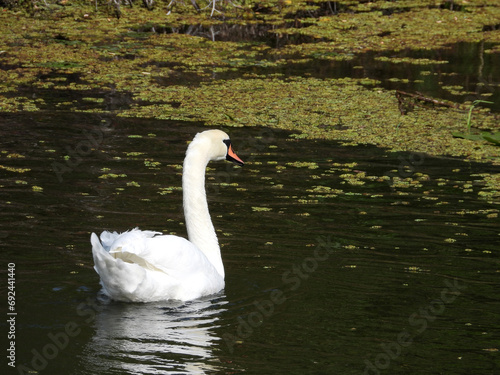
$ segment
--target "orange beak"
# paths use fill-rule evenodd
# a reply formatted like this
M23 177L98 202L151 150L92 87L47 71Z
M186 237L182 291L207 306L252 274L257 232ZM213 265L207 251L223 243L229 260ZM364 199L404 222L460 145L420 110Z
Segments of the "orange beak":
M228 148L228 152L226 157L226 161L227 160L231 161L240 166L243 166L244 164L244 163L236 154L233 150L231 145L229 143Z

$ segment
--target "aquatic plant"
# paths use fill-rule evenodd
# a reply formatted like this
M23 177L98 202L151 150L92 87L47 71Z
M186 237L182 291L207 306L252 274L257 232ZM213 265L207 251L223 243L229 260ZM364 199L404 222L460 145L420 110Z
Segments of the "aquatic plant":
M467 128L469 135L470 133L471 127L471 123L472 113L473 109L479 104L483 103L488 104L492 104L494 103L490 101L480 100L475 100L470 107L468 114L467 123Z
M491 133L489 132L483 132L479 134L472 134L461 132L452 132L453 136L457 138L461 138L474 141L486 141L491 143L497 146L500 146L500 132Z
M467 132L454 132L452 133L454 137L466 139L476 141L484 140L489 142L497 146L500 146L500 132L482 132L479 134L471 134L471 128L472 124L471 122L473 109L478 105L482 103L489 104L493 104L493 102L482 100L475 100L470 107L468 112L467 123Z
M454 108L455 102L446 107L436 104L419 106L402 117L393 90L384 89L380 80L365 78L368 67L362 59L353 70L358 78L336 78L317 75L316 70L331 62L354 60L368 51L393 50L389 55L373 60L388 64L428 65L428 75L421 74L421 85L438 78L433 66L446 67L445 60L408 57L397 51L435 48L454 41L477 41L500 43L500 32L488 25L496 25L500 12L500 6L483 2L469 2L458 12L420 1L362 3L349 1L337 2L332 10L325 2L300 0L259 2L233 2L243 8L236 8L230 2L216 1L217 7L226 5L224 17L210 17L210 9L198 12L190 2L177 1L169 16L160 2L150 11L137 5L122 8L120 21L95 10L95 3L64 3L45 17L26 18L17 9L0 12L0 22L9 32L1 33L0 70L0 111L7 112L51 110L115 114L126 117L144 117L175 120L200 121L207 125L240 126L265 126L292 130L294 138L322 138L339 140L345 145L364 143L380 145L397 151L404 150L463 156L475 160L499 160L499 150L492 142L475 144L452 137L452 132L463 130L463 113ZM498 121L494 114L474 111L474 127L492 132L487 137L497 140ZM385 84L404 84L400 77L385 78ZM196 0L201 9L214 2ZM496 54L494 45L487 45L484 50ZM467 90L439 83L449 90Z

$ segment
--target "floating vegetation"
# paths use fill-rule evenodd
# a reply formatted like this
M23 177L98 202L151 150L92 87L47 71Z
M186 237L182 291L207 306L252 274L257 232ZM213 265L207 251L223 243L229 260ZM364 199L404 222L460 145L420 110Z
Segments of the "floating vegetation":
M144 161L144 165L149 168L152 169L160 169L158 168L161 164L161 162L154 161L153 159L147 158Z
M443 60L433 60L425 58L419 58L401 57L397 57L377 56L379 57L375 57L375 60L379 61L395 63L397 64L401 63L419 65L432 65L447 64L450 62Z
M2 165L0 165L0 169L1 169L16 173L25 173L31 170L30 168L19 168Z
M344 192L340 189L335 189L328 186L324 186L320 185L319 186L315 186L311 189L307 189L306 191L309 192L322 195L326 194L328 195L332 194L334 196L342 193Z
M495 6L485 7L481 4L472 4L466 7L467 11L459 13L444 9L424 7L419 1L404 2L407 9L403 12L392 13L390 17L384 15L384 6L393 9L398 6L395 2L383 1L382 2L356 3L351 6L350 12L341 13L336 16L319 17L314 24L306 28L291 28L277 30L283 34L298 34L311 36L328 40L330 44L339 47L349 44L353 49L390 50L396 51L406 48L425 49L429 47L429 39L435 48L459 41L474 41L478 32L483 32L484 25L498 23L498 10ZM488 39L498 41L498 33L488 33ZM369 8L364 8L367 3Z
M55 110L115 113L121 116L190 121L200 121L209 126L261 126L291 130L295 139L309 138L340 140L344 145L375 144L396 151L416 151L439 155L459 156L474 161L500 163L498 115L485 108L475 108L473 121L469 118L468 126L478 130L473 134L463 134L464 115L462 102L457 108L428 103L422 105L406 104L408 110L403 116L393 92L383 86L415 84L425 87L436 81L444 91L459 95L469 95L470 88L439 82L451 72L441 72L454 61L445 57L416 57L411 52L441 48L446 51L452 43L468 42L479 46L477 60L496 57L499 52L500 34L497 27L500 14L500 7L493 2L476 1L463 2L460 12L420 1L339 2L339 10L325 11L324 1L295 1L249 2L243 8L224 6L224 20L195 10L188 2L179 2L168 16L160 6L147 12L137 6L123 7L119 23L110 19L108 14L97 12L89 5L62 6L56 11L37 11L36 17L28 18L17 10L5 9L0 13L0 22L5 29L17 32L1 33L0 112ZM366 76L372 62L421 68L417 77L389 76L383 81ZM498 89L498 83L481 74L474 94L486 98ZM325 64L356 64L342 77L319 73ZM345 179L346 184L364 184L368 178L355 175ZM405 188L418 185L418 179L394 181ZM132 139L147 137L138 130L127 136ZM144 164L149 168L158 168L160 164L151 159ZM286 165L291 167L316 169L311 165ZM495 194L493 188L480 194ZM142 156L131 152L128 157Z
M252 207L252 211L259 212L267 212L272 210L271 208L267 207Z
M292 162L286 163L286 165L291 166L298 168L304 168L313 169L317 169L318 167L317 163L313 162L302 162L296 161L298 162Z
M113 178L111 179L120 178L124 178L128 176L125 174L120 174L108 173L100 176L98 178L104 179Z
M484 186L482 190L478 192L478 196L484 199L496 199L500 198L500 173L493 174L489 174L483 173L485 174L475 175L476 176L481 177L485 186Z
M172 193L175 191L182 191L182 187L172 186L170 187L160 187L158 192L160 195L164 195Z
M7 158L12 159L22 159L26 158L26 156L16 153L10 153L6 155Z

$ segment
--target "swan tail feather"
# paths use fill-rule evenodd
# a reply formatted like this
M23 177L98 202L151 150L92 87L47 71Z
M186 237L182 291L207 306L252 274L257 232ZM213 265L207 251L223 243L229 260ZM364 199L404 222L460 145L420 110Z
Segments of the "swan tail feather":
M136 296L136 292L145 282L147 278L146 270L139 265L127 262L122 259L113 257L103 246L95 233L92 233L91 240L94 263L94 268L100 277L102 286L105 294L116 300L137 302Z

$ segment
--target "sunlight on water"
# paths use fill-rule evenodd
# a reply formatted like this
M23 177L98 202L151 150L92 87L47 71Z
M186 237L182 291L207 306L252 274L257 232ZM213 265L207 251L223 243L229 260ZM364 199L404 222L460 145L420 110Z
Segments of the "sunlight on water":
M78 367L82 369L78 374L89 374L104 373L109 370L125 373L161 373L170 372L190 374L216 372L221 366L215 359L214 348L216 341L221 339L213 331L219 327L220 316L227 302L222 297L195 301L187 304L124 304L102 303L96 312L95 334L84 350Z

